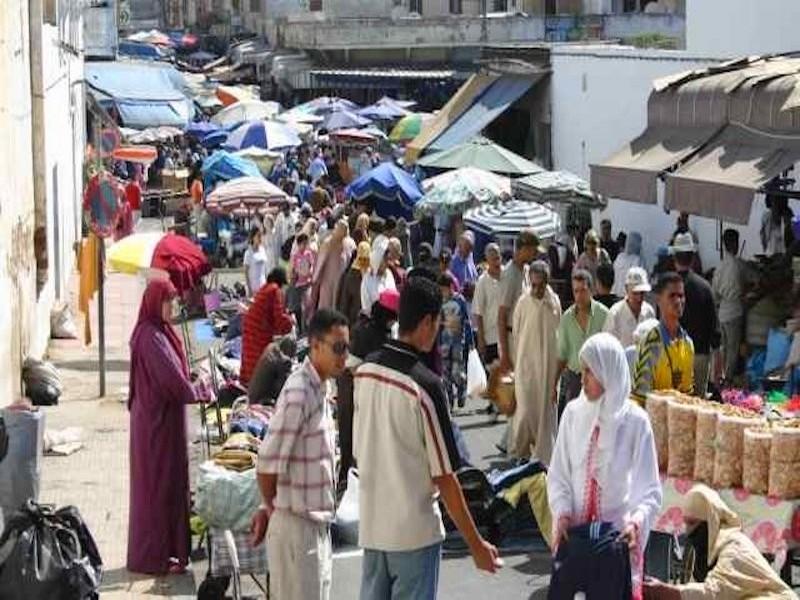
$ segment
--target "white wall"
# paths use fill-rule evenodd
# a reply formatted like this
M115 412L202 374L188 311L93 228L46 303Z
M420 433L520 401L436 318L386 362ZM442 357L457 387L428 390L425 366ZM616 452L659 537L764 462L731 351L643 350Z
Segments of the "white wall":
M711 60L674 51L647 51L616 47L599 48L573 47L554 49L552 53L552 149L555 168L569 170L589 181L589 164L601 162L642 132L646 125L646 105L653 80L671 74L711 64ZM677 213L665 214L662 199L658 205L648 205L611 199L606 210L595 214L595 226L603 216L611 219L615 230L638 231L643 234L646 257L651 264L658 247L667 243L675 227ZM710 219L691 217L690 226L698 233L704 265L713 266L719 261L718 223ZM764 207L763 200L757 199L749 227L739 228L746 243L746 255L759 251L758 224Z
M797 27L800 22L800 2L796 0L687 0L687 15L686 24L687 48L689 52L718 57L732 57L754 54L800 50L800 34Z

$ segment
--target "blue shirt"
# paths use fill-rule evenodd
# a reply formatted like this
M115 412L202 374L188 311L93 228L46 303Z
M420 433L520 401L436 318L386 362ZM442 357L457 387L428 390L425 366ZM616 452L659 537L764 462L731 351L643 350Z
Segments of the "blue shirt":
M458 281L461 288L463 289L465 282L475 282L479 276L474 262L472 253L469 254L466 259L462 258L460 254L456 252L451 260L450 269L451 271Z

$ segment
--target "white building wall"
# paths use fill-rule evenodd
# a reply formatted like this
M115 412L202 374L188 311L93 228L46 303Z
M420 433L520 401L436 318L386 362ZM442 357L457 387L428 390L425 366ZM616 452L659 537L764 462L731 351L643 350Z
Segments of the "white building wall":
M686 10L687 14L686 23L687 49L691 53L724 58L756 54L800 50L800 35L797 25L800 20L800 2L796 0L687 0Z
M0 13L0 71L3 81L0 91L0 129L3 133L3 142L0 146L0 210L0 304L3 308L0 312L0 405L7 405L20 394L20 370L22 358L29 350L36 300L35 265L33 249L34 214L32 148L32 112L30 78L30 57L27 0L6 0Z
M554 168L569 170L589 181L589 164L601 162L642 132L646 126L646 107L653 80L671 74L708 65L715 61L709 59L676 51L648 51L616 47L607 48L574 47L570 48L554 48L552 54L552 151ZM615 230L638 231L643 234L645 255L651 265L659 246L666 245L675 228L677 213L666 214L663 209L663 197L656 206L611 199L606 210L594 214L596 226L603 217L611 218ZM699 234L703 266L711 267L719 262L718 221L692 216L689 225ZM745 255L749 256L760 251L758 228L764 209L763 198L756 198L749 225L737 228L746 242Z

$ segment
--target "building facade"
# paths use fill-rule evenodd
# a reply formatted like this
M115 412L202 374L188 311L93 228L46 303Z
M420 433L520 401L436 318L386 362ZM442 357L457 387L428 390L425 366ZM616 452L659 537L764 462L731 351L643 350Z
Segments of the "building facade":
M26 356L43 356L50 333L50 312L54 302L69 298L68 283L75 264L74 244L81 236L82 165L84 156L82 3L78 1L9 0L0 23L0 70L4 75L3 93L0 97L0 127L7 139L0 149L0 175L4 184L0 198L0 300L5 308L0 314L0 392L4 404L21 394L21 365Z

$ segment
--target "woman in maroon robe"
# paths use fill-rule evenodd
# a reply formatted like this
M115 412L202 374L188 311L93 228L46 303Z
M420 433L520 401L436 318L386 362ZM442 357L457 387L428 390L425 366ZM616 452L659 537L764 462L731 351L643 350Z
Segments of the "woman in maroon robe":
M185 405L195 401L195 392L190 379L188 363L179 338L169 322L173 300L178 293L168 280L156 280L149 283L144 294L137 323L130 340L131 353L129 410L131 415L130 432L130 499L127 568L132 572L155 574L182 572L187 565L191 539L189 525L190 500Z

